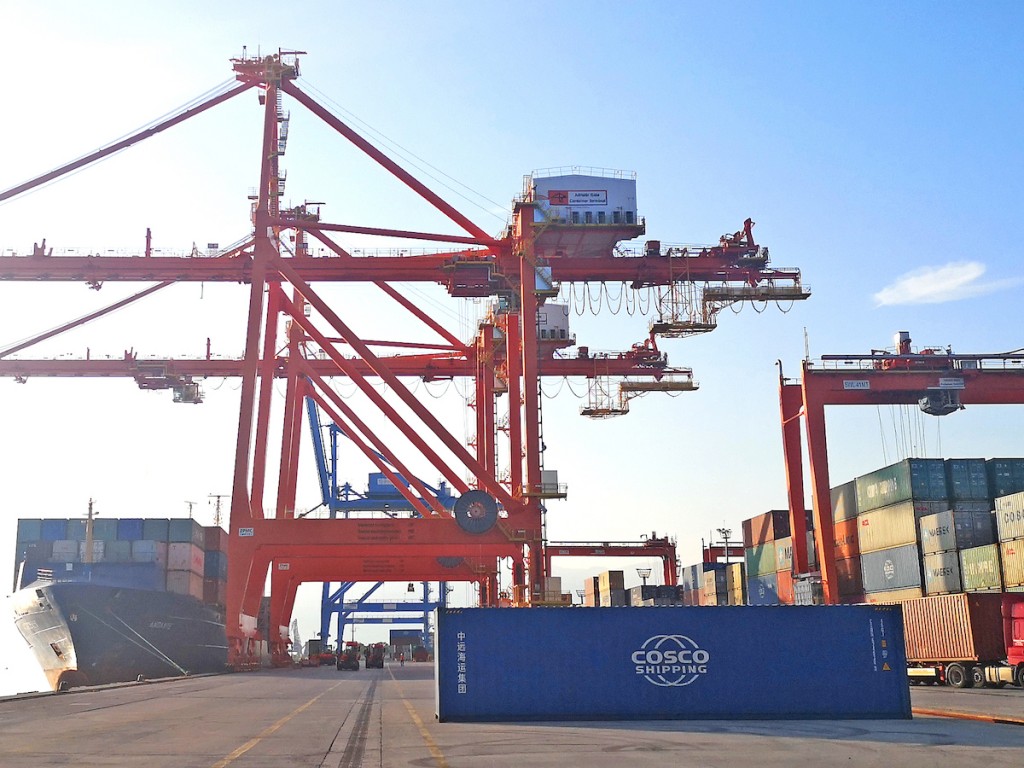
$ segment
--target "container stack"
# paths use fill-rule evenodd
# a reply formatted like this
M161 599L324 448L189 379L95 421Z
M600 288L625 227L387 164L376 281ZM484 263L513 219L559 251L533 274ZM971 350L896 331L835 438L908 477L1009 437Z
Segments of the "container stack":
M41 574L56 581L90 581L94 583L186 594L214 605L223 606L226 593L227 561L227 533L218 527L205 528L192 519L124 518L95 518L92 527L92 549L87 552L86 523L83 519L23 519L18 521L14 588L33 582Z
M789 510L773 510L743 521L743 534L747 591L746 600L751 605L795 604L793 565L793 547L789 514ZM807 545L811 567L815 562L812 512L806 510Z
M834 553L838 586L839 601L843 603L864 603L864 591L861 574L861 564L858 531L858 511L856 491L856 481L849 481L830 490L834 535Z
M1009 592L1024 592L1024 491L1005 496L995 498L995 510L999 542L999 550L1002 563L1002 576L1004 589Z
M584 579L584 588L583 605L587 607L599 607L600 603L600 594L599 577L589 577Z
M918 534L920 518L948 509L949 500L945 462L941 459L908 459L856 478L858 544L861 555L861 575L867 603L896 602L920 597L924 594Z
M616 607L628 605L624 585L624 576L622 571L606 571L599 574L598 578L599 594L599 607Z
M226 587L228 563L227 558L227 549L228 539L227 532L218 526L203 527L205 557L203 571L203 602L222 607L226 604Z
M728 585L725 564L719 564L723 567L704 571L702 577L701 605L708 606L723 606L728 605Z
M704 605L704 579L707 572L725 569L725 563L700 563L683 567L680 573L680 579L679 594L683 605L696 606ZM717 601L707 604L716 605ZM717 590L715 592L717 600Z
M728 605L747 605L745 569L745 564L742 562L727 563L725 568L727 601Z

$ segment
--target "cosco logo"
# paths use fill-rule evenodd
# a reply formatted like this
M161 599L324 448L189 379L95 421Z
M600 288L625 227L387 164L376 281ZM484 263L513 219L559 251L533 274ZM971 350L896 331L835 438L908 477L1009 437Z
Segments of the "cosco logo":
M651 684L663 687L684 686L694 682L701 674L706 674L710 657L709 652L699 647L697 643L688 637L681 635L661 635L651 637L638 649L633 651L630 658L635 668L635 674L642 676Z

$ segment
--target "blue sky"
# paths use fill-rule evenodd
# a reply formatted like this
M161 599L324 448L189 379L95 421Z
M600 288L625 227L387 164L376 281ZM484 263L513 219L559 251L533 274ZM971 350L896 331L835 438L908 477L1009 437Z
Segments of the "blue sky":
M490 232L499 233L525 173L552 166L587 165L636 171L639 207L651 239L712 243L751 216L775 266L799 266L814 296L789 310L723 312L717 331L702 338L662 342L673 364L692 367L702 389L676 398L648 395L619 420L586 422L568 392L544 402L547 462L569 486L569 499L548 509L552 540L634 540L650 530L677 536L683 563L698 561L701 536L786 502L778 419L776 359L795 377L807 343L812 357L890 347L894 332L909 329L916 345L950 345L958 352L999 352L1022 348L1018 225L1022 196L1022 9L1019 3L705 3L674 2L557 4L525 2L236 3L7 2L0 6L0 41L10 66L0 144L6 148L0 188L7 188L121 136L232 77L228 58L281 47L305 50L299 84L364 133L370 125L424 169L416 174ZM228 490L237 411L237 382L209 382L204 405L185 409L125 382L32 380L25 386L0 381L0 460L7 476L0 486L0 564L11 562L16 517L81 514L90 495L110 517L183 515L185 502ZM23 252L43 236L51 246L97 249L138 246L148 225L162 248L233 242L248 233L248 191L257 185L260 115L249 94L56 185L0 206L0 249ZM246 294L240 287L184 285L36 350L39 355L119 354L132 345L147 355L199 355L208 335L223 355L240 353ZM327 200L327 220L410 229L437 229L439 217L294 104L286 165L290 198ZM140 288L110 283L97 293L82 286L0 284L0 344L24 338ZM1011 407L978 408L920 424L916 453L949 456L1022 456L1021 414ZM896 459L894 408L829 411L830 467L835 484ZM596 349L623 349L646 336L647 317L572 317L578 340ZM335 292L346 318L365 333L406 332L365 293ZM476 311L420 285L411 292L465 337ZM556 563L570 589L585 573L642 563ZM455 425L466 420L461 404L444 402ZM353 484L365 483L365 468L355 466ZM308 604L299 623L314 624ZM316 504L312 476L305 497Z

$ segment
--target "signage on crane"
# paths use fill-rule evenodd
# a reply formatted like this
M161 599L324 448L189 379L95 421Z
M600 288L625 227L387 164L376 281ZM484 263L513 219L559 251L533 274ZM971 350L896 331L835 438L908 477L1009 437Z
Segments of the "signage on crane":
M870 380L844 380L843 382L844 390L870 390Z
M938 387L941 389L965 389L965 383L963 378L943 377L939 378Z

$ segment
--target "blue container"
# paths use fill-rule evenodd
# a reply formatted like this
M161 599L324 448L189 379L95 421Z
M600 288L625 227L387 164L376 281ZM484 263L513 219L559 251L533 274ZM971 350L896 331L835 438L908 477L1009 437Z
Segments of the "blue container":
M900 606L841 606L470 609L438 609L435 614L436 714L440 722L703 719L871 719L912 717ZM758 685L750 686L751 665L756 665Z
M84 541L86 537L86 520L83 518L71 519L66 521L66 540L73 540Z
M227 580L227 553L222 551L208 551L205 553L204 566L204 579L208 579Z
M950 499L958 501L986 500L990 498L988 471L985 459L946 459L947 485Z
M66 533L68 524L68 520L64 519L43 519L40 528L40 539L50 541L63 540L67 539Z
M42 540L42 519L19 519L17 523L17 528L16 541L20 543L25 542L38 541Z
M748 578L747 585L748 601L751 606L779 605L777 573Z
M144 528L144 521L140 518L124 518L117 520L117 534L116 538L119 540L128 541L142 540L146 538L143 534Z

